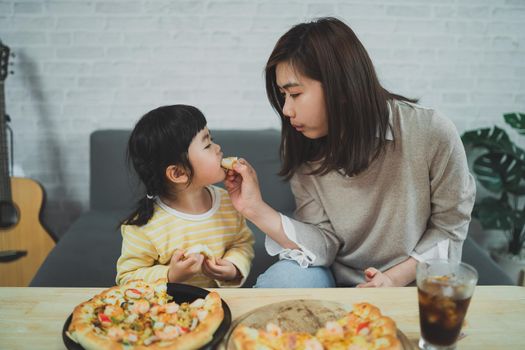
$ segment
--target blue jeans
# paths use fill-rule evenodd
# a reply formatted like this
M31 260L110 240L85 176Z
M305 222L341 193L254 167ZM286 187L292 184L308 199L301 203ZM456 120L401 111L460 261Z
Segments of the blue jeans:
M259 275L254 288L328 288L336 286L333 276L329 268L323 267L315 267L302 268L295 261L287 260L280 260L268 268L263 274Z

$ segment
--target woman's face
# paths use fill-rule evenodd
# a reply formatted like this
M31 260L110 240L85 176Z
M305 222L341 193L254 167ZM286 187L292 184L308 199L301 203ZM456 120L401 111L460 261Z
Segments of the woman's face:
M276 68L276 80L280 91L284 97L285 101L283 108L283 114L288 117L291 126L308 138L313 139L320 138L327 135L328 131L328 122L326 112L324 94L321 82L306 77L296 72L288 62L280 62Z

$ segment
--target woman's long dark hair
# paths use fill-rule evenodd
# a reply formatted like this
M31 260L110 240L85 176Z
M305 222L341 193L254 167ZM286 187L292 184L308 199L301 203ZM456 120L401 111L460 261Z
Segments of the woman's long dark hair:
M265 73L267 94L270 102L281 118L282 130L280 151L282 162L280 175L289 179L305 161L321 160L320 165L310 174L325 174L332 170L341 170L345 175L354 176L365 170L374 159L379 156L386 144L386 132L389 127L387 100L394 99L416 102L415 101L389 92L381 86L371 60L363 46L351 28L336 18L322 18L312 22L295 25L279 39L266 64ZM279 90L276 80L276 68L279 63L288 63L299 74L321 82L325 99L328 124L328 135L318 139L309 139L293 128L288 117L283 116L284 99Z
M206 120L202 112L195 107L186 105L174 105L160 107L149 112L140 119L135 126L128 141L127 156L128 162L132 164L134 169L145 188L147 196L139 200L136 210L125 220L122 224L142 226L146 224L153 215L154 205L154 196L166 194L168 189L165 174L166 168L171 165L179 165L186 170L191 182L193 175L193 169L188 158L188 148L195 135L206 126Z

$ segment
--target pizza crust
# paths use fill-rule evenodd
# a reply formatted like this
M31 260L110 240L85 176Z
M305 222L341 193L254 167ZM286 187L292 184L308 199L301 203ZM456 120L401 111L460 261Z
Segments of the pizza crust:
M221 166L226 169L233 170L233 168L235 164L238 160L238 157L226 157L228 158L223 158L221 162Z

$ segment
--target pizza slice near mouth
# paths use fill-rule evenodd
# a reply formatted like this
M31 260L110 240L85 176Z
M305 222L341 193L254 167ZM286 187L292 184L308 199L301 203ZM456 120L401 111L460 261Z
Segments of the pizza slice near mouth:
M221 164L222 167L229 170L233 170L235 164L238 160L238 157L228 157L222 159Z

